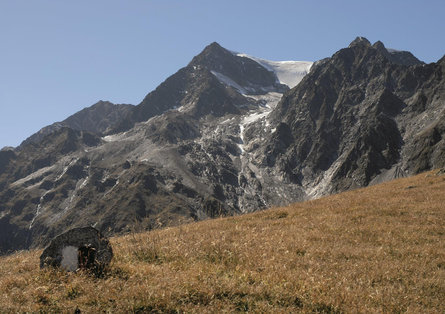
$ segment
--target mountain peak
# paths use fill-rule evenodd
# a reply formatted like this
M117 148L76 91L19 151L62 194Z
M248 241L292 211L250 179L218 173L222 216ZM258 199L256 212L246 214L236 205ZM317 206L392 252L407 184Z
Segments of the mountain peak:
M260 62L244 55L235 53L220 46L216 41L205 47L200 54L193 58L189 65L194 68L199 67L205 68L218 78L219 81L226 85L227 82L231 82L230 86L234 87L243 93L250 94L263 94L269 91L283 92L289 88L280 83L273 69L270 69Z
M377 51L393 64L397 64L407 66L422 64L424 63L415 57L412 53L408 51L404 51L386 48L382 41L376 41L373 45L364 37L357 37L349 46L349 48L362 48L366 49L369 48L377 50Z
M213 42L207 46L206 47L206 48L213 49L225 49L217 42L215 41Z
M376 49L386 57L390 62L401 65L409 66L411 65L422 64L424 63L414 56L411 52L407 51L403 51L387 48L384 45L381 41L378 41L371 46Z
M203 58L216 57L222 56L230 54L230 53L227 49L223 48L220 44L216 42L212 42L212 43L206 46L200 54L195 57L192 61L196 59L196 58L200 59L199 57Z
M368 39L364 37L358 36L350 43L349 48L351 48L355 46L363 46L370 47L371 45L371 44Z
M375 42L372 46L372 47L377 49L379 50L383 49L387 50L386 49L383 43L384 42L379 41Z

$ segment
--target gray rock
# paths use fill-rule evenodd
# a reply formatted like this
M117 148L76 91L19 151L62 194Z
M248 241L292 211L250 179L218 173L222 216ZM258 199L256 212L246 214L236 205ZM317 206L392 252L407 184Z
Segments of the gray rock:
M68 271L75 271L80 268L95 269L105 266L109 264L113 256L112 248L107 238L103 237L99 231L92 227L85 227L83 228L74 228L58 236L52 240L49 246L45 249L40 257L40 268L51 266L54 267L60 267Z

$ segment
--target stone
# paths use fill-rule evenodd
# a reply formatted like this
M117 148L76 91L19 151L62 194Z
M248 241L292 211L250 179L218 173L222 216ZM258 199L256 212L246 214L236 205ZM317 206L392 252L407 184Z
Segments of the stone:
M40 257L40 268L51 266L54 267L59 267L67 271L75 272L79 269L88 269L95 270L100 269L106 266L110 263L113 256L112 248L108 239L101 234L98 230L92 227L85 227L81 228L74 228L54 238L49 245L45 249Z

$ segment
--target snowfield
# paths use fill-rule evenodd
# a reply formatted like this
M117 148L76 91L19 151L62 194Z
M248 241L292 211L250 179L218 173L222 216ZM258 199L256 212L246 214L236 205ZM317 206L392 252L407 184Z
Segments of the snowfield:
M308 74L314 62L308 61L272 61L263 59L240 53L236 53L237 56L250 58L261 65L268 70L275 73L280 83L289 86L289 88L295 87L303 78L307 74Z

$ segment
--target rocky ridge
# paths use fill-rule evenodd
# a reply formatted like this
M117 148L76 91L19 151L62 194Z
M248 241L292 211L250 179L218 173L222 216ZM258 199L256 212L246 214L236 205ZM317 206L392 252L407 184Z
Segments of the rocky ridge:
M43 128L23 141L18 149L30 143L36 143L42 141L44 137L45 137L64 127L70 128L75 130L92 132L93 133L100 134L109 132L117 124L129 115L133 106L126 104L117 104L117 105L107 101L100 101L89 107L83 109L60 122L56 122Z

